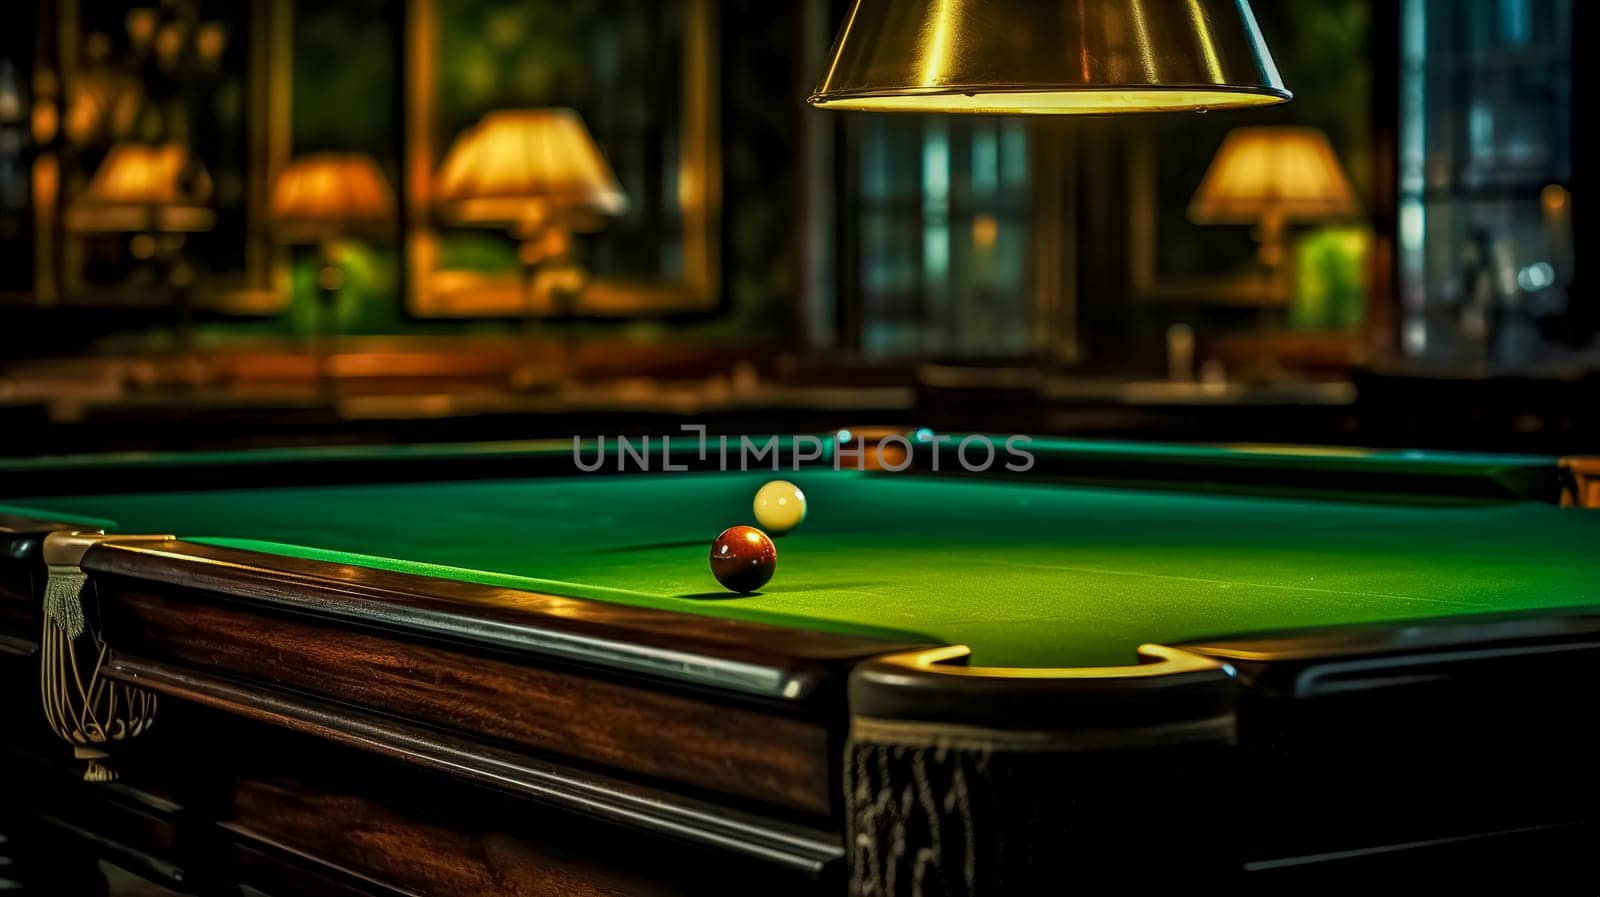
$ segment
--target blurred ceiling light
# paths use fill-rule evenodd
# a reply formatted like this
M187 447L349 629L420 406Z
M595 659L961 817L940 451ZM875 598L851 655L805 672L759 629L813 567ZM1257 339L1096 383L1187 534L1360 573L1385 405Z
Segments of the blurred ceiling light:
M228 34L226 25L219 22L208 22L200 24L195 35L195 47L201 59L213 64L221 58L226 47Z
M857 0L834 43L831 64L809 102L819 107L856 110L1001 114L1095 114L1162 111L1187 111L1280 104L1290 98L1246 0Z
M104 32L92 32L83 37L83 55L86 62L90 64L101 64L108 60L111 56L113 45L111 36Z
M1553 285L1555 281L1554 268L1548 262L1540 261L1521 269L1517 274L1517 284L1524 292L1536 292Z
M64 133L68 140L81 146L97 144L104 138L131 132L144 103L143 83L136 77L109 67L86 68L73 82L66 107Z
M1353 188L1325 134L1320 129L1300 127L1237 128L1226 136L1189 208L1190 219L1200 224L1256 224L1262 263L1272 268L1281 263L1284 227L1291 221L1319 221L1359 215L1360 207Z
M178 144L155 145L128 143L112 147L72 209L70 226L80 231L154 231L177 232L208 230L215 217L203 204L210 198L211 182L207 172Z
M161 26L156 33L155 42L155 55L164 70L175 69L179 63L186 39L185 28L177 22L170 22Z
M314 242L339 234L384 232L395 215L395 203L389 184L373 159L365 154L313 154L293 161L276 179L270 202L270 212L283 238L300 242Z
M626 211L629 201L578 113L568 109L499 111L492 113L459 136L447 154L437 180L435 199L446 216L458 222L509 227L524 236L545 226L547 220L556 219L564 226L592 226L597 215L619 215Z
M155 35L160 19L159 10L153 7L135 7L126 13L124 22L131 46L137 51L142 51L149 47Z
M1546 214L1552 216L1565 211L1568 207L1570 200L1570 193L1563 185L1551 183L1541 189L1541 203Z
M54 103L47 100L40 100L35 104L31 118L31 125L34 139L36 143L42 144L50 142L56 136L59 123L59 114Z
M981 214L974 217L972 224L973 243L978 249L988 250L993 248L996 244L998 236L998 220L993 214Z

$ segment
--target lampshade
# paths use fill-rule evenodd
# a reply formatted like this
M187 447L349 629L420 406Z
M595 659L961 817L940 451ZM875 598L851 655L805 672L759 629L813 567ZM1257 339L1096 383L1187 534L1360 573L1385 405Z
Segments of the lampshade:
M857 110L1013 114L1077 114L1193 110L1277 104L1290 98L1254 19L1248 0L857 0L834 45L831 64L809 102L819 107Z
M1252 223L1276 216L1280 221L1330 219L1358 214L1359 207L1354 191L1325 134L1318 129L1301 127L1238 128L1227 135L1191 204L1188 214L1197 223Z
M295 160L278 175L271 198L270 211L281 232L290 238L383 229L394 216L394 200L389 185L374 160L364 154L314 154Z
M195 231L208 229L214 221L214 214L203 206L210 196L211 180L203 167L191 159L186 149L178 144L153 145L132 143L116 145L109 151L71 211L69 226L78 231L137 231L142 230Z
M458 137L448 153L438 175L435 198L447 215L461 221L486 224L522 225L546 215L622 214L629 202L578 113L567 109L495 111Z
M209 176L197 165L190 169L187 151L179 144L150 145L142 144L120 144L111 149L95 173L81 201L99 206L157 206L201 203L210 193Z

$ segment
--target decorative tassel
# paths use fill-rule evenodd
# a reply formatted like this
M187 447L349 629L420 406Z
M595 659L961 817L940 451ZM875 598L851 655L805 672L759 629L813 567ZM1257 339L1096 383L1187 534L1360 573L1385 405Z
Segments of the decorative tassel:
M45 585L43 606L46 619L64 633L70 639L76 639L82 635L86 627L82 593L88 579L87 575L75 567L50 567Z

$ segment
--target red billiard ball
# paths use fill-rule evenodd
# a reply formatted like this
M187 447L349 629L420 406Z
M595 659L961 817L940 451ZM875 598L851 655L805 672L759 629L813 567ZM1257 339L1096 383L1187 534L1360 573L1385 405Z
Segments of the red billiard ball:
M710 567L717 580L729 590L740 593L751 593L761 588L771 579L776 569L777 555L773 541L762 531L751 526L738 525L726 529L713 542L710 554Z

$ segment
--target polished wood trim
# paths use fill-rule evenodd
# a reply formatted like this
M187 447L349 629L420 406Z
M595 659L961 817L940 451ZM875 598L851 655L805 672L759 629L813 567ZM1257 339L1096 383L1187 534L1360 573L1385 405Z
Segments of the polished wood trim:
M271 613L261 604L215 600L214 596L164 583L158 585L100 575L96 580L108 643L115 646L114 662L125 680L160 689L169 683L141 680L136 674L138 659L176 668L216 673L478 736L628 772L819 814L832 811L828 731L823 724L613 680L590 673L542 665L536 653L513 658L406 640L393 631L335 625L303 616Z
M1600 651L1600 614L1576 609L1538 614L1486 614L1476 618L1423 619L1375 625L1332 627L1182 644L1185 651L1215 659L1236 668L1250 693L1304 698L1337 693L1345 694L1415 685L1428 680L1441 681L1459 671L1487 668L1523 660L1555 659L1559 656Z
M595 818L775 864L816 877L843 858L842 845L825 831L765 819L595 774L542 761L394 719L330 705L300 696L234 684L222 679L133 658L114 656L105 673L110 677L240 717L382 755Z
M243 892L247 895L314 897L429 897L415 891L378 880L371 875L356 871L300 849L277 842L262 833L234 823L222 823L221 828L235 837L236 842L225 860L241 880L250 881L252 888Z
M625 606L159 539L129 537L85 545L80 566L94 578L107 640L127 681L140 660L207 675L221 674L416 720L421 724L503 741L633 774L671 780L690 790L726 794L826 817L836 809L834 749L844 736L844 679L856 661L913 645Z
M9 740L0 746L5 792L29 818L64 836L57 857L77 864L103 857L187 894L255 893L308 895L573 894L809 894L834 892L843 871L832 866L822 878L799 868L640 830L631 826L479 787L446 771L445 775L242 716L175 700L161 733L126 757L124 782L114 785L88 785L65 753L48 740ZM832 852L841 852L838 832L816 834L832 840Z
M470 822L453 810L440 820L423 817L412 807L391 805L356 790L346 792L285 782L246 779L232 793L238 818L222 825L235 838L294 868L320 870L325 876L380 885L386 893L448 897L478 897L485 894L556 895L563 897L658 897L737 893L818 893L814 885L805 889L731 869L707 858L639 848L634 842L610 840L603 831L587 832L582 852L546 839L539 826L522 824L500 813Z
M171 540L154 543L107 543L94 546L82 559L85 572L145 581L144 589L171 587L204 591L208 596L246 599L255 606L383 630L412 637L515 654L519 659L568 661L622 675L643 676L786 704L802 703L842 682L853 661L925 645L915 641L865 638L609 603Z

